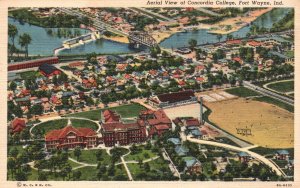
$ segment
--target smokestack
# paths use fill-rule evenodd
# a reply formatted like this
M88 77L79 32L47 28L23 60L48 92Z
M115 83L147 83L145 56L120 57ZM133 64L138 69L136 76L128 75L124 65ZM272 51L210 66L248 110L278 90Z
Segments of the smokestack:
M200 123L202 126L204 122L203 121L203 99L204 98L200 97Z

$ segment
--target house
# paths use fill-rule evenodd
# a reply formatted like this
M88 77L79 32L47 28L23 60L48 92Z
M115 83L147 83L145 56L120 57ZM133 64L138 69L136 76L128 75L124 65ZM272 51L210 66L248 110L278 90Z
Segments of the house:
M51 150L52 149L68 148L67 149L78 147L85 148L89 148L96 147L98 144L98 138L97 134L93 129L87 128L74 128L72 125L70 120L68 120L68 122L67 126L61 129L49 131L45 136L45 138L46 148Z
M240 162L244 163L248 163L250 161L251 157L248 153L244 152L239 152L237 155L238 158Z
M187 147L181 145L177 145L175 148L175 151L178 156L186 156L188 154L189 150Z
M185 162L186 163L184 171L190 174L197 174L202 173L202 165L200 161L199 161L194 157L184 157L183 159Z
M240 46L242 44L242 40L236 39L232 40L228 40L226 41L226 45L231 46Z
M11 123L11 128L13 133L20 133L26 126L25 120L20 118L15 118Z
M197 99L192 90L188 90L184 91L176 92L172 93L162 94L156 96L149 99L149 104L155 107L164 108L175 106L183 105L188 104L196 103L197 101Z
M203 134L202 133L199 128L199 126L187 126L185 130L185 134L188 135L190 135L195 138L202 139Z
M176 144L176 146L181 144L181 142L179 138L170 138L166 141L173 143L175 146Z
M289 158L289 152L286 150L277 150L275 153L275 159L280 160L288 160Z
M190 119L186 119L184 122L184 125L187 126L196 126L194 127L200 126L200 123L198 119L194 118L188 118Z
M45 63L41 65L40 64L39 69L40 73L47 77L48 77L61 74L61 71L52 65Z
M243 60L239 57L234 57L232 60L235 62L237 62L241 64L242 65L243 64Z

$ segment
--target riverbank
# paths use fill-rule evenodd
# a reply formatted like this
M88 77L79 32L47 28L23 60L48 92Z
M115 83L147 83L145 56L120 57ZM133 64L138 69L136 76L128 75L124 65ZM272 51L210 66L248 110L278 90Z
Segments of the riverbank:
M238 31L239 30L244 27L250 24L258 18L273 9L272 7L269 7L265 9L261 9L252 11L245 16L240 16L232 18L227 19L212 25L208 25L210 26L210 31L208 31L209 33L216 34L221 34L223 35ZM229 26L229 30L228 28Z
M122 43L129 44L129 39L127 37L119 36L113 36L109 37L104 35L100 36L104 39L109 40L116 42Z

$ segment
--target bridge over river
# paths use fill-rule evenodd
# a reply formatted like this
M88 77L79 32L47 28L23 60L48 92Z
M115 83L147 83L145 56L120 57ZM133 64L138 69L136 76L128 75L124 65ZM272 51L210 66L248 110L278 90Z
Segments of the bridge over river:
M82 19L85 17L89 18L93 23L92 26L96 29L103 32L103 31L107 31L123 36L128 37L130 43L138 46L140 45L144 45L148 47L154 47L158 45L155 39L150 35L145 32L130 32L128 33L114 28L110 25L93 16L87 15L77 10L70 8L56 8L63 12L70 15L76 16Z

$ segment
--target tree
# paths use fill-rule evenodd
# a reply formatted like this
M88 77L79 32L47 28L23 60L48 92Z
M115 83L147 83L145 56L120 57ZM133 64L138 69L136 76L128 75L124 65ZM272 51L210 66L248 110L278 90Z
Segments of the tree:
M27 177L25 173L21 171L17 173L16 172L15 179L18 181L27 181Z
M10 50L11 54L11 57L13 53L15 48L15 37L17 36L18 32L18 30L16 26L11 24L9 24L8 27L8 34L12 41L12 45Z
M14 148L10 150L9 154L11 157L16 158L19 153L18 149L15 147Z
M73 180L79 180L82 174L81 171L74 171L73 174Z
M29 34L25 33L23 35L19 36L19 43L22 48L25 47L26 55L26 59L28 56L28 47L32 40L31 36Z
M37 105L33 105L30 109L31 110L29 110L31 114L37 115L41 115L43 112L43 106L39 104L35 104Z
M142 168L143 162L144 161L140 158L138 158L138 164L140 168Z
M63 167L63 171L64 169L68 175L68 179L70 180L70 176L72 169L71 165L68 163Z
M147 173L148 172L150 171L150 167L149 163L144 163L144 169Z
M197 45L197 40L193 39L190 39L188 43L189 43L191 49L194 50L194 49Z
M13 81L12 81L9 86L10 90L14 91L17 87L17 84Z
M10 157L9 159L8 157L7 166L8 170L12 171L11 172L12 180L13 178L13 177L16 165L15 159L14 159Z
M48 179L47 174L44 172L40 172L42 173L39 173L38 177L38 181L47 181Z
M59 175L60 173L60 177L61 175L64 181L65 179L65 178L68 174L67 170L64 168L60 171Z
M78 161L81 154L81 149L78 147L76 147L74 151L74 155L77 159L77 161Z
M97 150L96 154L95 154L98 161L102 160L102 150Z

